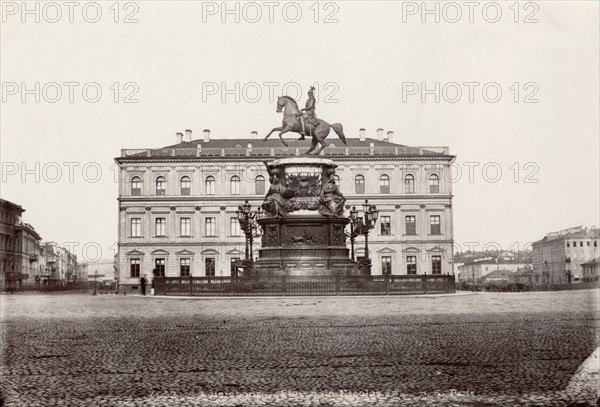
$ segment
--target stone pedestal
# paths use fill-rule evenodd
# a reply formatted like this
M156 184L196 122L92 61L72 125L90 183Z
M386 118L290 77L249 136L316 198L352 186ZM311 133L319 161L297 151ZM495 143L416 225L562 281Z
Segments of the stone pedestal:
M284 218L268 218L257 221L263 230L262 247L259 251L259 258L254 265L254 274L260 275L317 276L366 274L359 270L356 263L349 258L349 250L346 246L345 226L350 222L347 218L329 218L315 213L315 215L290 215Z
M345 199L338 189L334 178L336 165L331 159L301 157L278 160L267 164L271 186L262 206L267 214L257 221L262 231L262 247L259 251L259 257L254 264L253 275L296 276L368 275L369 271L358 266L356 262L350 259L346 241L345 228L350 221L343 213Z

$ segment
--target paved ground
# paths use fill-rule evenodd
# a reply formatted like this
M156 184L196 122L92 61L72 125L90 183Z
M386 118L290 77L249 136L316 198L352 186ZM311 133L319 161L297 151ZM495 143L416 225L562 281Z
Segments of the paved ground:
M598 346L598 291L587 290L566 292L474 294L437 297L331 298L299 298L187 299L105 295L1 295L2 349L0 384L5 405L197 405L202 406L291 405L324 406L351 405L595 405L598 394L598 353L591 355Z

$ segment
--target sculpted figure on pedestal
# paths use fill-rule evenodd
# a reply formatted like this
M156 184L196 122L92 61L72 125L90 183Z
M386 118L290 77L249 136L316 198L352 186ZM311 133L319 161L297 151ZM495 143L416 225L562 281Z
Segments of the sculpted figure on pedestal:
M266 162L270 183L271 185L263 203L262 207L269 216L276 217L283 217L292 210L291 204L288 200L294 196L294 191L287 188L283 182L283 174L280 168L271 167Z
M335 170L331 169L327 169L324 175L325 182L320 193L318 210L321 215L328 216L342 216L344 212L344 205L346 200L336 184L333 175L335 174Z

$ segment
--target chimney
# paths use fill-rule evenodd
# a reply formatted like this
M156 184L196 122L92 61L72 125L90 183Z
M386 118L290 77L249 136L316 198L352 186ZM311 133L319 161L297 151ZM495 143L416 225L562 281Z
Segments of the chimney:
M203 133L204 137L204 143L209 143L210 141L210 130L208 129L204 129Z
M177 134L176 132L177 144L181 144L183 141L183 134L180 132L178 132Z
M380 141L382 141L384 136L383 137L384 132L384 129L380 128L378 129L377 130L377 139Z
M386 141L391 142L393 138L394 132L392 131L388 131L385 137L384 136L384 141Z
M191 142L192 138L192 130L188 129L186 130L185 131L185 137L184 141L187 142Z
M360 141L365 141L366 139L366 130L364 128L360 128L362 129L359 129L359 137Z

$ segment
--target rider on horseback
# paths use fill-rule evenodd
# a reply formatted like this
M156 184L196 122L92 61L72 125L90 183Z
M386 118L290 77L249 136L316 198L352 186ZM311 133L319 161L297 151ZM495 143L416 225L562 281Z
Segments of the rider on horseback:
M316 100L314 96L314 91L315 87L311 86L308 91L308 97L305 108L301 109L302 112L304 112L301 116L302 129L301 136L299 140L304 140L307 133L305 126L305 123L308 123L315 128L318 124L318 120L315 113Z

